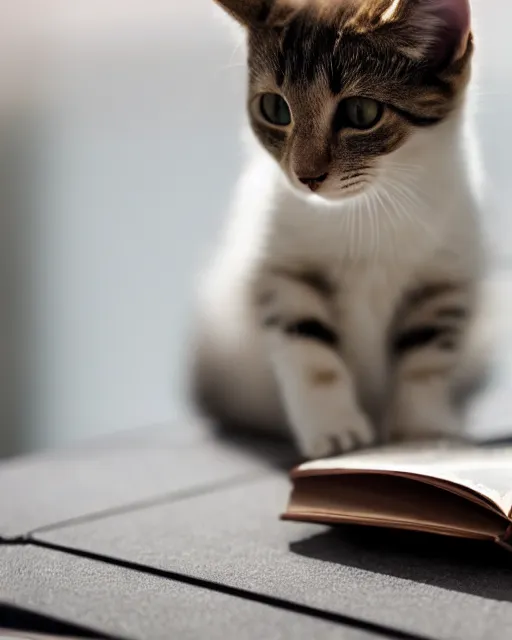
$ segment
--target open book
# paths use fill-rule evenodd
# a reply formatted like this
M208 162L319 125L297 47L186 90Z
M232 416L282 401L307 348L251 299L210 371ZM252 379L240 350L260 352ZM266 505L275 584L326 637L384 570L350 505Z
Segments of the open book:
M433 443L422 445L408 445L373 450L304 464L292 471L293 491L283 519L323 523L348 523L414 530L452 536L495 541L512 550L512 447L483 448L445 443Z

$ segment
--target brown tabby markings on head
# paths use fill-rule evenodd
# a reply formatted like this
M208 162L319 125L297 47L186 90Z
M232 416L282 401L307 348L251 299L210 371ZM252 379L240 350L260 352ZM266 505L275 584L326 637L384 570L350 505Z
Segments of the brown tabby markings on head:
M342 182L353 172L400 147L418 127L432 126L444 120L458 104L469 78L473 44L469 27L458 30L437 20L436 16L416 15L418 6L435 0L219 0L225 8L248 26L250 105L251 124L261 143L286 168L292 168L297 175L317 176L328 170L338 175ZM333 119L337 104L346 97L371 97L387 106L380 123L370 131L333 131ZM258 113L258 97L265 92L280 93L287 101L292 113L293 127L277 128L263 122Z

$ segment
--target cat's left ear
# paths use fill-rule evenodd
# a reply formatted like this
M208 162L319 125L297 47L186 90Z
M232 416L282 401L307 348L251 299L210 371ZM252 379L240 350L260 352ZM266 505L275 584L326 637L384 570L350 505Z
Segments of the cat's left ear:
M240 23L244 26L249 27L277 27L281 26L298 10L305 0L215 0L218 4Z
M411 56L419 59L424 58L434 64L442 66L448 65L462 58L466 52L471 36L471 12L469 0L391 0L387 10L382 14L384 19L400 24L410 36L410 43L407 51Z

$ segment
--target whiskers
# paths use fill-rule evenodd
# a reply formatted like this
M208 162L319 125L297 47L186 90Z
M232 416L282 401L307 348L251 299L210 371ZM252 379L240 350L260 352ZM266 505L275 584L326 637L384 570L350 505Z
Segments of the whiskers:
M381 204L381 209L392 230L391 236L392 250L409 251L416 251L425 239L430 243L434 243L438 240L439 234L437 227L433 222L437 212L433 211L432 195L425 191L423 187L422 175L424 168L420 165L405 165L394 162L387 162L386 172L374 187L375 196ZM395 245L400 242L399 248ZM405 237L405 242L400 241Z
M343 216L346 235L348 259L353 260L364 258L369 261L375 261L384 256L392 256L398 258L405 253L417 252L426 241L430 244L435 243L438 238L438 230L432 219L435 215L434 210L430 216L432 204L431 197L423 188L422 175L423 169L421 165L406 165L395 162L387 162L385 170L374 180L376 174L362 171L356 176L345 176L342 180L342 187L354 188L357 184L355 197L347 201L346 209ZM358 194L362 186L366 187Z
M362 169L346 174L342 176L339 183L342 190L345 191L351 191L349 190L357 191L356 187L361 187L365 185L370 177L369 168L364 166Z

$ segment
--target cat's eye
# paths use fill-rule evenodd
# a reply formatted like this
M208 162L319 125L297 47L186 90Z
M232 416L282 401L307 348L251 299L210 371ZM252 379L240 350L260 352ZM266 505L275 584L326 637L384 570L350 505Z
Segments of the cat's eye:
M278 94L268 93L262 95L260 99L260 110L263 117L272 125L284 127L290 125L291 121L291 114L290 109L285 99Z
M346 128L352 128L360 130L366 130L372 128L379 122L382 117L384 109L382 103L369 98L357 97L353 97L342 101L339 106L334 119L334 127L336 131Z

